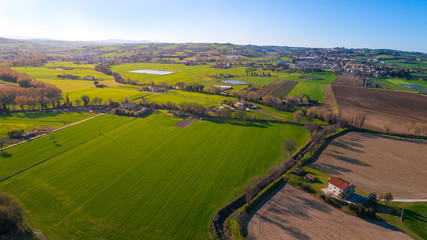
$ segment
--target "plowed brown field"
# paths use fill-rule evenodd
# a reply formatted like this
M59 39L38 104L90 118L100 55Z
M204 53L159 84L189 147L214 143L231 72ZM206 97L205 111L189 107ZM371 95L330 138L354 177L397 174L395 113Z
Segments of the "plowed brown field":
M262 206L249 215L249 221L247 225L248 239L272 240L279 239L297 239L301 240L316 239L322 240L326 239L330 240L375 239L412 239L399 230L385 222L369 222L348 214L336 209L304 192L288 184L272 194L270 199L260 205Z
M426 186L427 180L427 140L420 139L402 138L391 136L378 134L355 132L351 132L332 141L311 166L332 176L338 176L352 183L359 189L367 193L372 192L382 193L391 192L396 199L418 199L427 198L427 190Z
M384 131L382 123L387 120L392 123L392 131L397 132L403 132L401 125L405 122L427 121L427 97L417 94L389 91L368 89L362 88L347 87L332 85L333 94L342 111L343 116L350 118L357 112L366 111L366 119L363 127L365 128Z

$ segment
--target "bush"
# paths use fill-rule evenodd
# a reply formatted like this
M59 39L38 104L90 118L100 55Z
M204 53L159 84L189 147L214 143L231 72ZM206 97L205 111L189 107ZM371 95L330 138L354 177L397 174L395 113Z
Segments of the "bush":
M18 130L14 130L7 133L8 137L11 139L17 139L22 138L24 134L24 130L22 129Z
M321 199L325 200L327 196L326 196L323 192L319 194Z
M24 219L24 212L22 207L20 203L14 198L4 193L0 193L0 234L2 234L6 233L22 224Z

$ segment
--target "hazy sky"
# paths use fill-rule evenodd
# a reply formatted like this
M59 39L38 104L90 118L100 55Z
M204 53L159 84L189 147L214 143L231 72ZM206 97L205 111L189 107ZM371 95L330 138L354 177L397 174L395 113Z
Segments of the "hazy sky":
M9 37L13 36L70 40L94 40L111 39L144 40L167 42L227 42L239 44L274 45L317 47L381 48L427 52L427 0L403 0L399 1L365 0L350 1L344 0L275 0L235 0L174 0L122 0L118 1L100 0L0 0L0 36Z

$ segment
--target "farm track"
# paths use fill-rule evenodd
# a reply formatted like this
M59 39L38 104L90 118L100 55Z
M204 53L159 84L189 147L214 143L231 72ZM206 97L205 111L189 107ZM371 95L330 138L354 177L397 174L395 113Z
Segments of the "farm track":
M1 179L0 178L0 183L19 174L24 172L41 164L47 161L65 153L74 149L95 139L104 134L121 127L135 120L134 118L130 121L120 125L115 128L111 129L108 131L89 139L66 150L58 153L41 161L34 164L30 166L12 174ZM93 117L74 123L61 128L46 134L41 135L33 138L32 140L49 134L66 128L77 124L94 118L104 114L100 114ZM24 141L13 145L7 147L9 148L26 142L28 141Z
M3 150L5 150L13 147L24 143L30 141L31 141L44 136L58 131L75 125L92 119L100 116L105 114L106 113L102 113L82 120L57 129L55 129L50 132L33 137L27 140L22 141L8 146L3 148Z

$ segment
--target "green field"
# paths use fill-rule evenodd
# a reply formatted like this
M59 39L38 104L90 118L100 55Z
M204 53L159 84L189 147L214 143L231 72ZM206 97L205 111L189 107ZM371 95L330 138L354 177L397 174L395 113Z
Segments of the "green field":
M13 68L15 71L28 73L33 78L40 81L50 83L55 85L63 91L63 96L68 93L71 100L74 100L84 95L88 95L92 99L96 97L102 98L105 102L110 98L116 101L122 101L124 97L128 97L132 99L147 95L149 94L137 91L141 87L115 83L112 81L112 77L99 72L94 71L94 65L92 64L81 65L68 62L58 62L56 63L49 63L42 67L17 67ZM103 84L109 86L105 88L93 88L94 84L93 81L81 80L61 79L56 76L61 73L64 72L83 77L88 75L93 76ZM61 67L59 66L76 68L73 70L57 70L53 67Z
M152 82L157 83L164 81L168 82L170 84L174 84L178 82L183 82L190 83L201 82L205 80L212 80L206 76L216 74L216 75L223 74L244 75L246 67L240 67L229 69L225 69L213 68L209 65L188 66L181 64L168 64L146 63L132 63L130 64L124 64L116 65L112 66L112 70L122 75L123 78L125 79L129 78L133 80L138 80L139 82L148 84L151 80ZM147 74L139 73L132 73L128 71L139 70L142 69L153 70L171 71L175 73L164 75Z
M404 218L404 224L415 233L423 239L427 239L427 203L411 203L413 204L409 204L405 207Z
M62 73L76 75L81 77L82 78L86 76L92 76L96 78L94 79L101 80L112 80L112 76L106 75L102 73L98 72L93 69L89 69L75 68L72 70L57 70L54 68L49 68L45 66L41 66L43 67L13 67L12 69L18 72L24 72L28 74L32 77L38 79L36 80L47 79L61 79L56 76L64 74ZM93 84L93 81L87 81L90 82Z
M23 144L8 150L0 157L0 177L4 177L43 160L47 161L1 183L1 188L19 198L28 213L28 220L31 226L41 230L48 239L208 239L209 224L214 212L233 198L232 190L236 188L241 192L245 182L254 175L265 174L270 166L274 165L281 154L281 143L284 138L296 139L299 148L308 140L309 134L299 126L250 123L197 121L191 126L185 129L172 126L181 119L158 114L154 114L146 118L133 118L105 115L68 128L55 133L58 143L52 143L48 136ZM98 134L101 126L102 135Z
M319 100L317 101L322 102L324 93L325 86L324 84L320 84L307 82L299 82L292 90L287 96L293 96L297 95L301 96L304 94L308 95L310 99Z
M50 112L15 112L5 115L0 115L0 138L7 137L7 132L14 130L24 129L26 131L30 130L36 127L51 128L58 128L70 124L70 123L79 121L94 115L93 113L82 113Z
M391 79L380 79L378 80L394 88L401 89L409 89L399 84L406 84L417 85L426 89L427 89L427 81L419 80L407 80L398 78L395 78Z
M166 93L153 94L145 98L151 102L164 103L171 102L177 104L184 102L192 102L201 104L207 106L213 106L218 105L225 100L237 101L237 99L230 97L223 96L217 95L213 95L196 92L190 92L178 90L173 90Z
M289 73L283 73L279 74L278 78L295 81L312 83L323 84L330 84L335 81L338 76L339 75L332 74L334 73L330 71L326 71L324 72L303 73L297 73L299 72L287 74ZM312 80L301 78L303 76L312 77L316 78L320 78L324 80Z

